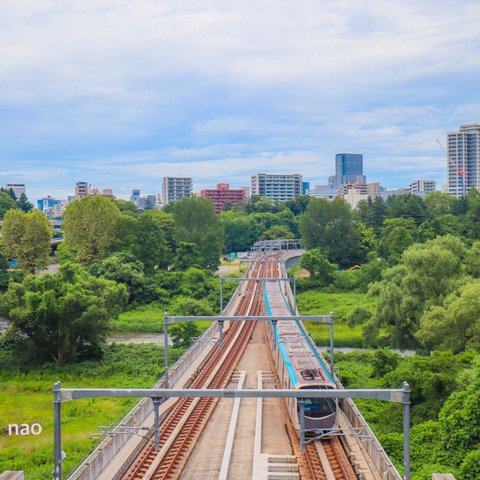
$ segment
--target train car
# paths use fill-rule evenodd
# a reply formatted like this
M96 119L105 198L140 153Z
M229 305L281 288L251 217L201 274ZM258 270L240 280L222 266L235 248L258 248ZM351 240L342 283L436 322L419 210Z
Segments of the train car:
M335 382L323 360L312 344L301 323L297 321L277 321L275 328L272 321L268 330L269 342L282 388L293 389L331 389L336 388ZM304 398L305 428L322 434L336 426L337 422L337 400L330 398ZM264 296L267 311L270 316L293 315L283 293L281 284L276 282L265 285ZM290 415L296 430L299 431L299 406L296 399L290 398L287 402Z

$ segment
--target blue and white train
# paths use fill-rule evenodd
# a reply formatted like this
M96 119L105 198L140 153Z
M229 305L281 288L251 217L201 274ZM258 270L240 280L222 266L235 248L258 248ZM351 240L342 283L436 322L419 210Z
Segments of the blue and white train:
M300 321L277 321L275 329L272 321L267 329L271 349L282 388L291 389L332 389L337 388L334 379L323 359L315 349ZM330 398L305 398L304 402L305 414L305 429L323 433L337 425L337 400ZM282 290L282 283L278 282L265 282L264 299L267 312L269 316L284 316L293 315L289 305ZM299 407L296 399L290 398L287 402L290 415L296 430L299 431Z

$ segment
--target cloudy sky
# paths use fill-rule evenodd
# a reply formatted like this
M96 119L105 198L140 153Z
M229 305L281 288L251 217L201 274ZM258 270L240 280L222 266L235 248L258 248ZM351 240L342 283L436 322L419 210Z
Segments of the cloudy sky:
M100 188L111 187L119 197L127 197L133 187L145 193L160 192L162 176L193 176L196 190L226 181L236 186L248 184L251 173L302 173L312 184L323 183L333 171L335 152L355 152L364 154L364 171L368 179L392 187L402 186L416 178L433 178L444 184L446 160L436 141L465 122L480 122L480 2L476 0L234 0L18 0L0 0L0 182L25 181L31 201L46 194L62 197L72 194L76 180L85 180Z

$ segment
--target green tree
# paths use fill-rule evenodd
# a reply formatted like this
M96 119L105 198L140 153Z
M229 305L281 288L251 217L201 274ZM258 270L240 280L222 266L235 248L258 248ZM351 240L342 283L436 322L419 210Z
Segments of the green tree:
M236 252L249 250L254 243L258 240L259 234L259 230L257 222L250 216L229 216L222 214L221 219L224 229L224 236L225 252Z
M48 263L48 256L51 250L52 229L48 220L43 213L37 210L27 213L16 209L12 209L7 212L4 219L2 229L2 243L4 247L5 254L10 258L18 261L21 268L33 273L38 269L45 268Z
M128 289L130 301L142 300L145 277L143 270L143 264L139 261L132 254L124 252L116 252L94 264L90 267L90 271L93 275L124 284Z
M61 266L58 275L28 276L20 283L12 282L6 293L0 296L0 313L10 319L12 326L11 335L22 345L21 349L30 352L34 359L42 361L53 360L59 363L73 362L83 358L99 355L108 330L108 320L120 312L127 298L126 287L105 279L93 277L76 265L68 263Z
M23 191L20 197L17 201L18 207L23 211L27 213L33 210L33 204L29 202L27 197Z
M125 213L121 213L118 219L115 238L112 244L111 250L116 252L123 251L133 253L138 235L137 236L138 215L127 212Z
M431 307L421 318L420 327L415 336L422 345L428 350L436 349L451 350L458 353L468 348L480 351L480 280L464 286L458 291L452 294L447 298L442 306Z
M0 219L4 218L4 216L6 212L12 209L16 209L18 208L17 204L8 194L5 190L1 190L3 191L0 191Z
M407 194L405 195L392 195L388 197L385 203L387 212L387 218L412 218L417 226L424 222L427 217L426 207L422 199L418 196L411 194Z
M120 211L113 201L97 195L91 198L86 197L75 201L69 204L65 210L63 228L64 226L65 240L66 248L72 252L79 263L87 265L107 256L110 252L117 233L117 228L120 216Z
M466 226L467 234L470 238L480 239L480 194L476 189L472 188L468 193L466 198L467 202L468 208L465 218L465 222Z
M183 242L179 242L173 262L173 267L175 271L181 271L186 270L192 267L199 268L199 254L197 246L193 243Z
M308 251L301 256L300 266L308 271L312 280L319 280L324 285L328 285L332 283L335 277L335 272L337 265L331 263L321 251L317 248Z
M448 463L460 466L465 461L465 466L474 460L470 457L466 458L467 454L480 449L480 368L477 361L474 370L475 374L466 388L453 393L443 406L439 414L441 447L443 457L448 459ZM475 468L479 468L477 464Z
M175 224L175 240L178 245L181 242L194 243L199 254L198 263L199 266L212 270L216 270L220 262L220 256L223 243L223 230L218 217L215 213L212 202L208 199L196 197L185 197L181 201L175 202L173 209L173 213Z
M466 254L465 261L466 266L468 273L472 275L475 278L480 278L480 241L475 241L470 248Z
M287 227L283 225L274 225L267 230L266 230L260 235L259 239L262 240L285 239L291 239L295 238L291 230Z
M377 236L379 235L385 219L386 217L387 211L385 203L382 197L376 196L374 200L370 198L367 200L362 200L357 206L355 210L355 214L360 221L364 223L367 227L372 228Z
M172 325L169 329L169 335L175 347L187 347L191 345L194 341L199 336L201 332L197 325L193 322L183 322Z
M248 202L246 203L245 208L246 213L275 213L280 210L280 206L272 200L266 197L257 195L252 195Z
M153 210L148 210L138 216L136 224L135 241L132 250L136 256L144 265L147 271L152 271L159 267L167 268L171 262L172 257L165 237L164 228L164 217L170 215L164 212Z
M413 219L409 218L391 218L385 220L384 225L381 231L381 237L379 241L378 248L380 255L395 264L399 259L404 250L414 243L415 229L415 224Z
M392 344L399 347L416 346L417 341L414 335L419 327L421 317L428 308L441 305L446 296L453 292L462 281L464 276L461 258L463 254L460 241L454 237L439 237L422 245L418 244L413 245L404 252L398 265L384 271L382 281L372 285L371 290L379 295L375 318L378 327L386 327L389 333Z
M350 207L342 200L329 201L324 199L313 198L310 202L305 213L299 217L299 228L304 244L307 249L319 248L326 253L328 260L341 266L350 266L361 262L364 258L364 253L361 249L361 236L358 227L354 221Z
M451 195L439 191L435 191L427 195L424 201L427 211L430 217L437 217L441 215L451 214L455 200Z
M310 195L299 195L293 200L289 200L284 202L284 207L288 208L293 214L293 215L297 216L304 213L309 203L312 198Z
M124 200L122 199L115 199L114 201L120 211L120 212L124 213L137 214L140 212L133 202Z

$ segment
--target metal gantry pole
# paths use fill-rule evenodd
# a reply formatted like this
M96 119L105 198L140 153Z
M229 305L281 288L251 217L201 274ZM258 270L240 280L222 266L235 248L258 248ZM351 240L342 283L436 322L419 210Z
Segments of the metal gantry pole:
M218 320L219 338L219 350L222 351L223 347L223 331L224 321L222 320Z
M300 429L301 443L301 452L305 452L305 410L304 399L302 398L298 400L298 403L300 407L299 416Z
M223 308L223 278L224 277L220 276L220 315L222 314Z
M403 390L405 393L405 397L403 403L403 423L404 445L404 474L405 480L410 480L410 415L410 390L408 382L403 382Z
M275 319L272 320L273 336L273 350L276 351L277 335L276 331L277 329L277 320Z
M297 313L297 307L296 290L296 275L293 276L294 282L293 280L293 285L294 293L293 291L294 297L294 312L295 316Z
M159 441L160 441L159 434L159 409L161 402L162 404L162 399L160 398L152 398L154 410L154 445L155 451L159 452L160 448Z
M169 388L169 363L168 340L168 315L166 311L164 314L164 366L165 388Z
M330 366L332 377L334 374L334 331L333 314L331 311L329 315L330 320L329 324L330 336Z
M61 384L59 381L54 384L53 393L54 391L54 399L53 403L54 409L54 463L53 480L62 480L62 453L61 430L61 400L60 396Z

